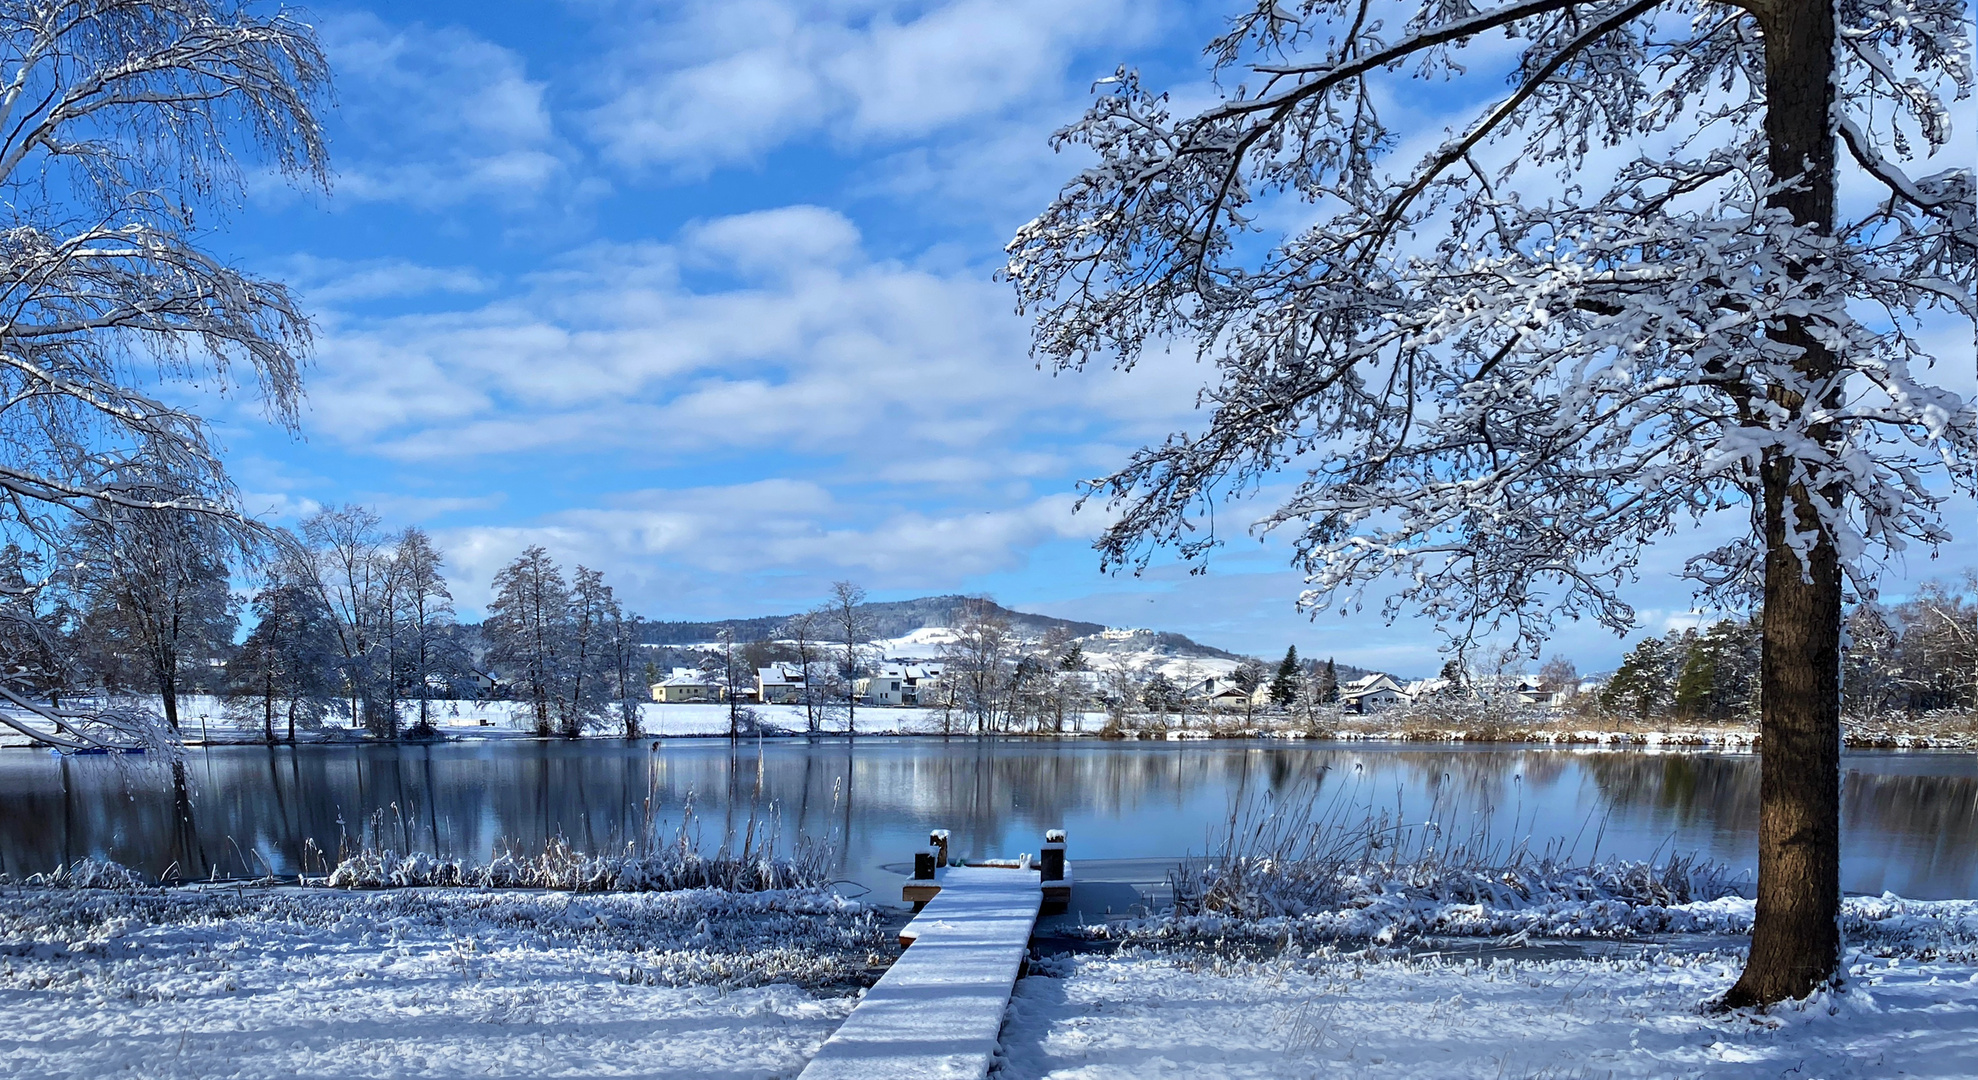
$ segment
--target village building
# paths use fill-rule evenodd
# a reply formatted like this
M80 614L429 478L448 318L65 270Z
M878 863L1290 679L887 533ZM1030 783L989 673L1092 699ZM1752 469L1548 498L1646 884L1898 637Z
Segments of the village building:
M1211 675L1184 689L1184 697L1198 707L1216 711L1237 711L1256 704L1251 693L1245 691L1227 675ZM1268 693L1263 700L1268 704Z
M719 683L709 675L692 668L675 668L672 674L660 682L651 685L650 689L654 701L662 703L690 703L720 701L723 697Z
M1364 714L1380 710L1400 703L1408 699L1402 687L1390 675L1376 672L1341 684L1339 688L1339 701L1344 709Z
M943 668L939 664L906 663L882 665L869 676L856 680L853 689L860 701L868 705L917 707L938 705L940 680Z

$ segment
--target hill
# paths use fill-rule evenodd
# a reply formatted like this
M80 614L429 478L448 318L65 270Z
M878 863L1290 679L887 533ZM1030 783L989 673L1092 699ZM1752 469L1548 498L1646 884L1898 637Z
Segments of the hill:
M1244 656L1195 641L1182 634L1148 629L1113 629L1097 623L1022 612L984 600L1019 636L1034 640L1055 629L1076 640L1093 663L1100 667L1124 666L1138 670L1159 669L1176 678L1186 673L1221 674L1235 668ZM900 601L870 602L859 607L873 627L873 637L888 657L933 658L950 635L942 632L958 624L964 603L976 599L955 594ZM743 618L701 621L641 621L641 643L661 647L690 647L714 642L723 630L732 631L739 642L780 639L793 615L767 615ZM1343 663L1336 668L1342 681L1368 673Z
M869 602L858 607L873 628L875 639L902 638L917 629L954 626L964 603L970 599L956 594L901 601ZM760 640L778 637L794 615L773 615L709 621L641 622L641 642L656 645L690 645L714 641L722 630L732 630L739 640ZM1051 628L1061 628L1072 637L1082 637L1106 630L1099 624L1013 611L988 601L989 607L1009 621L1012 627L1024 636L1040 636Z

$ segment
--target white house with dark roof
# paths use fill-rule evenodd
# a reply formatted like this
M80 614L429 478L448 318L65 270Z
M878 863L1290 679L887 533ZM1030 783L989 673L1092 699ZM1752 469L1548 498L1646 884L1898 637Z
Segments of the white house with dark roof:
M1376 672L1341 684L1339 688L1339 701L1344 709L1361 713L1368 713L1389 707L1407 700L1407 696L1402 687L1390 675Z

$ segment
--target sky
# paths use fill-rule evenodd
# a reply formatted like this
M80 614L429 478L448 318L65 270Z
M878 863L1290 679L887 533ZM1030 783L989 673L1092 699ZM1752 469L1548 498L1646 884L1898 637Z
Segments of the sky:
M1221 25L1215 5L1111 0L727 0L316 4L309 9L335 70L337 107L327 115L335 180L327 197L259 176L216 240L226 258L294 285L318 327L300 433L269 428L246 401L220 411L218 431L249 510L286 524L324 504L366 503L395 528L418 524L443 546L463 617L478 618L493 573L529 543L605 572L632 610L655 620L787 613L818 602L833 580L854 580L878 600L964 591L1047 614L1177 631L1228 649L1277 656L1285 647L1408 675L1439 667L1434 627L1372 613L1309 619L1293 606L1301 584L1282 542L1238 539L1194 575L1166 560L1137 576L1102 576L1090 542L1104 523L1102 507L1074 513L1078 482L1116 468L1134 447L1190 425L1204 372L1188 357L1156 356L1133 373L1038 371L1008 286L992 280L1004 245L1080 163L1051 149L1050 132L1079 115L1096 81L1124 64L1188 101L1213 94L1199 48ZM1708 538L1677 537L1649 557L1632 596L1650 632L1692 619L1689 589L1670 572ZM1598 628L1568 628L1554 647L1590 670L1613 666L1626 644ZM1968 527L1955 545L1891 568L1897 585L1978 564ZM1447 101L1427 91L1404 114L1438 138Z

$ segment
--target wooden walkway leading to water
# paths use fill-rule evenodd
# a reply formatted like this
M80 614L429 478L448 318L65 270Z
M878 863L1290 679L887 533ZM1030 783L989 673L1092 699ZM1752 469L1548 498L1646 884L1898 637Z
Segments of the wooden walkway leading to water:
M800 1080L980 1080L987 1075L1013 987L1024 961L1043 897L1038 870L963 866L941 871L939 892L907 927L913 943L879 980L801 1074Z

